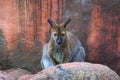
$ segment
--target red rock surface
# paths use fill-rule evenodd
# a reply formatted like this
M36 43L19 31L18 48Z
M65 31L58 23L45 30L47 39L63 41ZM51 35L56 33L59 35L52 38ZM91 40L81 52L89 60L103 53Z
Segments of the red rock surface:
M14 78L5 72L0 71L0 80L16 80Z
M24 75L30 74L28 75L32 74L32 73L28 71L23 69L18 68L16 69L9 69L5 71L9 74L9 75L13 77L17 80L18 80L18 78Z
M99 63L104 64L108 66L120 74L120 54L119 41L118 41L120 36L120 32L119 34L120 29L120 25L119 23L120 19L120 15L117 13L120 13L120 10L117 10L118 6L119 8L120 6L117 1L112 1L114 0L109 1L105 0L100 0L102 1L98 2L94 0L93 0L93 4L94 3L98 4L93 6L95 7L92 8L91 22L90 25L92 25L88 28L90 29L89 32L87 43L88 44L87 48L88 46L88 56L87 60L91 62Z
M71 18L72 20L70 24L68 25L67 29L72 32L81 40L82 44L85 48L88 55L86 59L86 61L91 62L104 64L108 66L114 70L120 75L120 13L120 8L119 10L120 5L120 1L118 0L3 0L5 1L0 1L0 30L2 30L4 37L5 37L3 42L5 42L0 50L2 57L0 59L0 65L2 68L15 67L25 68L26 69L33 72L37 72L40 71L40 67L39 63L43 45L49 40L49 26L47 23L47 18L51 18L56 21L64 21L67 19Z
M98 64L94 64L81 62L82 63L78 62L73 62L75 63L68 63L52 67L51 67L40 72L34 75L28 75L20 77L19 80L120 80L120 77L113 71L109 68L103 65Z

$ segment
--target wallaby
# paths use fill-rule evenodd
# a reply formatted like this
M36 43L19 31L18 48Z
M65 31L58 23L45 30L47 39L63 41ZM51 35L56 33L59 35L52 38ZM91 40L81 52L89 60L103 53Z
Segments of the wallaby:
M86 54L84 49L79 40L75 35L68 31L66 31L66 28L67 24L72 20L70 19L67 21L63 23L59 24L58 24L52 20L50 19L48 19L48 23L50 24L51 28L51 35L50 39L48 43L44 45L43 50L42 58L41 59L41 63L42 69L47 68L51 66L52 66L63 63L72 62L81 62L85 60L85 58Z

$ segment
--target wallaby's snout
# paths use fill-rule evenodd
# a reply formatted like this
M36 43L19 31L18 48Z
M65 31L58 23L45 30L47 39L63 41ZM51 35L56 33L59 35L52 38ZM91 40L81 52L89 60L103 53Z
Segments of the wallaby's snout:
M58 45L61 45L63 42L63 40L59 38L58 38L56 42L57 42Z

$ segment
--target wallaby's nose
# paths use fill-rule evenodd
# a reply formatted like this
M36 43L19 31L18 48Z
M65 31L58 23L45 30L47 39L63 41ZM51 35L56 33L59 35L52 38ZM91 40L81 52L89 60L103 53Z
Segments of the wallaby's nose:
M60 45L62 44L62 41L61 40L57 40L57 44Z

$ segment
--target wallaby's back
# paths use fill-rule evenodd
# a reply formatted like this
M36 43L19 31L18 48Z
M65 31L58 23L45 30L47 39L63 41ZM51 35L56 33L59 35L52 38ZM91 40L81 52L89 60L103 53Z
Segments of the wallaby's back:
M67 34L67 44L69 45L69 49L71 53L71 61L70 59L71 62L80 61L84 61L85 59L85 55L86 57L85 51L82 45L81 44L81 43L77 37L72 33L68 31L67 32L66 36Z

